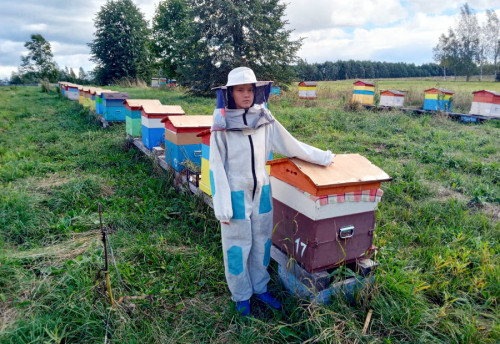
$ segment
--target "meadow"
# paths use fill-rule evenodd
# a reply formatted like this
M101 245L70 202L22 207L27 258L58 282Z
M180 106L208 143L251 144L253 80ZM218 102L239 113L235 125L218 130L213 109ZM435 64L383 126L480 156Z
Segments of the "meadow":
M297 139L336 153L361 153L394 178L383 185L384 195L378 209L374 243L380 249L374 258L379 264L372 289L359 291L352 300L338 294L329 305L312 304L289 295L277 278L276 265L272 263L270 289L285 306L278 312L252 301L252 317L242 318L234 311L224 276L218 224L211 209L200 199L174 189L171 175L160 168L126 141L124 123L103 129L94 114L58 94L54 89L46 94L36 87L2 87L0 96L0 343L193 343L497 343L500 339L500 223L500 120L474 124L455 122L443 114L421 115L391 111L347 111L353 81L319 83L318 100L298 100L296 86L269 101L269 107L277 118ZM379 89L408 89L408 107L423 101L423 89L437 86L456 91L457 109L466 110L469 92L481 89L498 90L498 84L487 82L479 83L385 80L378 82ZM180 89L116 88L130 93L131 98L158 98L164 104L180 104L188 115L213 113L214 99L185 96ZM114 297L135 296L139 298L122 300L116 308L110 308L103 276L103 252L99 226L98 203L103 209L102 217L112 248L110 271ZM368 310L374 310L366 335L361 332Z

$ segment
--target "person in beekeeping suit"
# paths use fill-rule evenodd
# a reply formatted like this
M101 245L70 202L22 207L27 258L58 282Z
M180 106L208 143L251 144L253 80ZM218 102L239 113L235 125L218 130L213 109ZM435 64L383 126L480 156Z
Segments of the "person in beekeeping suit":
M232 70L228 75L228 80L225 86L217 88L217 107L214 113L214 121L211 129L210 150L210 176L215 216L220 221L226 280L237 310L244 316L250 315L250 299L254 294L257 299L279 310L282 305L267 290L267 285L270 279L267 269L270 261L271 237L273 226L273 217L270 179L265 166L271 151L290 157L295 157L321 165L330 165L334 155L329 151L323 151L298 141L273 117L266 104L272 82L258 82L253 71L246 67L239 67Z

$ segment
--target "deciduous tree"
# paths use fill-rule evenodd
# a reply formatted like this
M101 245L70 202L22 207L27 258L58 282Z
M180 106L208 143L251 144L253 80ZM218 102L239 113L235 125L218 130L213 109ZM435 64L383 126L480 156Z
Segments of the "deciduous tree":
M478 21L476 15L466 2L460 9L460 17L456 31L457 40L459 44L459 51L460 65L462 70L466 76L466 80L468 82L475 68L474 62L478 61L480 53L480 31Z
M147 23L143 15L131 0L117 0L115 1L107 1L101 8L97 14L94 23L96 29L93 42L89 44L92 56L92 61L96 62L97 66L94 74L96 81L101 84L106 84L110 82L124 78L137 78L146 79L150 78L149 71L150 55L147 45L149 32L147 27Z
M446 72L447 68L453 70L456 76L457 69L459 62L459 44L456 37L455 32L449 27L448 35L444 34L440 35L438 44L434 47L433 52L434 59L439 65L443 71L443 76L446 81Z
M19 73L25 81L31 82L35 81L46 80L53 82L57 81L59 73L57 69L57 66L53 58L50 44L41 34L31 34L31 40L26 42L24 45L28 50L28 54L21 57L22 62L19 68Z
M485 27L485 33L486 49L485 53L486 57L492 60L494 67L494 72L496 76L498 72L498 65L500 54L500 21L495 11L491 10L487 10L486 13L487 17L487 21Z
M153 24L151 48L154 55L156 64L161 72L162 76L173 78L179 77L178 69L184 62L190 53L190 43L194 35L195 26L193 22L193 13L186 0L166 0L159 3L153 20Z

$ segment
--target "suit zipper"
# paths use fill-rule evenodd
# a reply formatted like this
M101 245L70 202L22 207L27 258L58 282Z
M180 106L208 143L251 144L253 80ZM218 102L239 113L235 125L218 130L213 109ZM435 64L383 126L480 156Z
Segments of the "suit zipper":
M256 179L255 165L254 148L253 141L251 135L248 135L249 143L250 143L251 155L252 177L253 175L253 184L252 201L254 200L257 184L257 177ZM245 109L245 111L243 115L243 120L245 125L249 125L247 123L246 115L249 109Z

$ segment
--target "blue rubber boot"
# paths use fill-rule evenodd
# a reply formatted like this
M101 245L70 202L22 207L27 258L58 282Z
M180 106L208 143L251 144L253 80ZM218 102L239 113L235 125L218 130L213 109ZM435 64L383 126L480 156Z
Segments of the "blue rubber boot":
M250 315L250 304L249 300L244 300L246 301L241 301L235 302L236 307L236 311L240 313L242 316L246 316Z
M282 307L281 306L280 302L273 297L269 292L267 292L260 294L256 294L257 299L267 304L276 309L280 309Z

